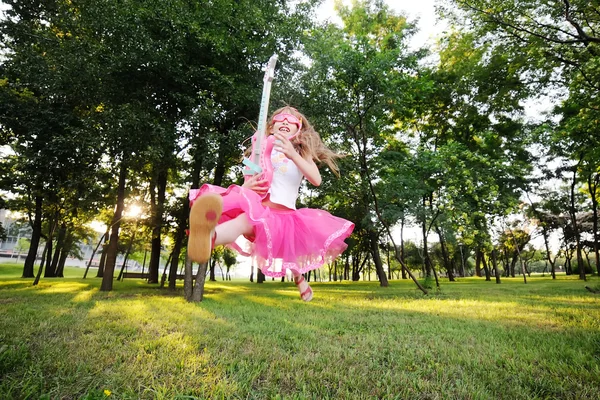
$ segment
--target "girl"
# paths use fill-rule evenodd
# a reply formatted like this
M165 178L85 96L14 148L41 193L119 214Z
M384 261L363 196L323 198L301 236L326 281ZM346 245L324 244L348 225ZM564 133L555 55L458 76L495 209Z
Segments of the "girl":
M268 183L263 174L258 174L246 180L242 186L232 185L228 188L205 184L199 189L190 191L191 210L190 215L190 233L188 241L188 256L194 261L200 263L207 262L214 246L226 244L246 256L252 256L265 275L273 277L283 277L289 269L293 275L302 300L310 301L314 292L301 274L320 267L325 263L333 260L345 250L347 246L344 241L351 233L354 227L353 223L320 210L306 208L296 209L296 203L301 182L304 177L313 185L320 186L321 176L315 161L324 162L339 176L335 159L338 155L325 147L318 134L302 114L292 107L283 107L275 112L266 128L267 135L275 135L276 140L270 155L273 169L272 181Z

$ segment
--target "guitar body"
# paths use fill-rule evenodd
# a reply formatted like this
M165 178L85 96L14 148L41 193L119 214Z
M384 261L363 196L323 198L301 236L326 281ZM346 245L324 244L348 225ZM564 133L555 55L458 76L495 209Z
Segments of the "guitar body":
M262 142L264 143L259 164L263 170L263 179L267 181L268 187L271 185L273 177L273 166L271 158L271 154L273 149L275 139L275 135L270 135Z
M273 176L273 167L271 159L271 155L275 140L275 135L269 135L269 136L260 140L260 157L257 164L261 169L262 179L267 181L266 185L267 189L271 185ZM254 154L255 148L259 142L257 135L261 132L256 132L252 138L252 151ZM254 175L245 173L244 178L245 181ZM246 166L245 171L249 173L250 168ZM262 196L266 198L266 193Z

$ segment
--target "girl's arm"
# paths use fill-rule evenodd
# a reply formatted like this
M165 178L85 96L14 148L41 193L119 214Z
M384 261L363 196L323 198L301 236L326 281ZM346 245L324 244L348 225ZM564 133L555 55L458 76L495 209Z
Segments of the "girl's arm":
M322 179L319 170L312 158L303 158L295 149L293 145L289 140L279 133L274 133L279 142L275 142L274 148L285 154L286 157L293 161L300 171L309 182L315 186L320 186Z
M321 177L320 172L317 166L312 159L313 158L308 159L304 158L298 153L294 150L292 157L289 157L296 165L309 182L315 186L319 186L321 183Z

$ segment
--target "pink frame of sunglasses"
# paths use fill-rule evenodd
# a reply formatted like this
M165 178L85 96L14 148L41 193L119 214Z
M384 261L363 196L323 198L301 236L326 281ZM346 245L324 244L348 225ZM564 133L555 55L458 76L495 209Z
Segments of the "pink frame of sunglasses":
M287 120L287 122L291 124L295 124L298 128L299 130L302 126L302 122L299 118L292 114L286 113L280 113L273 116L272 122L282 122L286 120Z

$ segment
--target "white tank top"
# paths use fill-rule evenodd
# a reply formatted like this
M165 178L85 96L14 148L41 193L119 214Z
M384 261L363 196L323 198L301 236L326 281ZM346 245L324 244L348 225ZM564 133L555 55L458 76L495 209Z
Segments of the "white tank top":
M273 179L269 190L270 196L270 200L274 203L283 205L291 209L296 209L296 202L298 197L300 184L303 178L303 175L294 162L286 157L285 154L273 149L271 155L271 159L273 167Z

